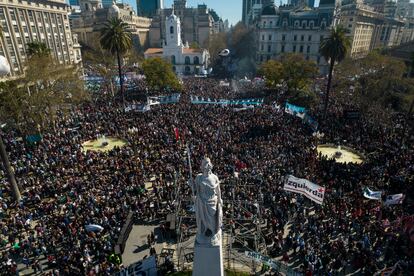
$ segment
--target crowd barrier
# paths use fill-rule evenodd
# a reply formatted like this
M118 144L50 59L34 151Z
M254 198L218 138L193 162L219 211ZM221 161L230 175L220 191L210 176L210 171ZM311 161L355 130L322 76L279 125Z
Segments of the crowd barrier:
M115 254L120 254L121 256L124 251L126 242L132 229L134 222L134 216L132 211L130 211L124 224L121 230L121 232L117 242L115 246Z

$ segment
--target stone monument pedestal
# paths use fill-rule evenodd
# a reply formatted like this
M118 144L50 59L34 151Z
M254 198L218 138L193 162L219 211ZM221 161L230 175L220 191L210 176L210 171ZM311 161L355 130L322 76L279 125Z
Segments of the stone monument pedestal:
M210 246L202 245L195 243L194 252L193 272L192 273L193 276L224 276L224 271L222 251L222 246L220 241L220 245L216 246Z

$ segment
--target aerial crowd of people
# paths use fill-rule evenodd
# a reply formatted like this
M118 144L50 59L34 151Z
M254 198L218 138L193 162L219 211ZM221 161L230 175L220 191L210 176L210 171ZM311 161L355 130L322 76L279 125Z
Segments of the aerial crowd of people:
M378 111L390 121L377 119L377 114L361 114L358 118L350 119L343 116L344 108L354 108L351 98L334 92L326 118L316 109L309 111L319 123L318 135L298 117L288 114L271 102L252 108L235 110L234 106L200 105L191 104L189 100L191 95L217 99L247 97L250 92L230 86L220 86L218 79L188 78L184 80L180 103L153 105L148 112L125 112L122 104L109 98L87 103L62 114L49 131L42 133L41 141L27 144L17 131L9 130L3 137L17 181L21 187L22 201L14 203L6 177L0 179L0 275L18 275L29 268L35 273L50 275L110 275L122 268L122 264L110 259L128 213L133 212L137 218L152 219L165 219L167 214L176 212L177 194L187 199L191 192L185 184L190 176L186 149L190 149L194 172L198 171L203 156L208 156L214 165L213 172L220 178L224 203L225 228L237 235L243 225L259 223L267 255L307 275L343 275L354 272L360 275L372 275L387 268L401 276L414 271L413 203L414 195L414 149L412 145L413 132L408 124L408 131L401 116L388 110ZM283 187L287 175L304 178L325 188L324 204L317 204L302 195L284 191ZM365 156L362 164L343 164L317 154L317 145L327 143L349 146ZM126 146L113 148L110 152L86 151L81 144L102 135L120 138L126 142ZM402 193L405 198L400 204L387 205L383 202L387 196ZM364 197L363 188L383 192L380 201ZM97 225L104 229L93 232L86 226ZM145 184L151 181L151 190ZM232 199L236 206L228 204Z

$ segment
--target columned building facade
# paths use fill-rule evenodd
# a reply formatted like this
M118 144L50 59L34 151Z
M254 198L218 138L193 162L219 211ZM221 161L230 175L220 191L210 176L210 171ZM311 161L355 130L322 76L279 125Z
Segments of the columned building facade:
M108 19L115 17L122 19L126 23L128 24L128 29L131 33L134 47L138 49L147 47L149 28L152 20L149 18L137 16L131 6L127 4L118 4L114 3L108 8L103 7L99 0L80 0L80 10L73 10L71 15L70 15L73 32L77 34L81 42L88 45L93 45L100 36L101 31Z
M6 57L10 64L11 68L11 75L16 76L22 74L25 63L27 59L26 49L29 42L37 41L45 43L51 50L52 55L62 64L81 63L80 46L77 42L77 38L73 37L69 23L68 14L68 6L64 0L47 1L43 0L38 1L34 0L27 1L21 0L9 0L0 2L0 20L3 31L3 37L0 44L0 54Z
M320 55L319 50L320 42L329 35L329 29L333 22L334 2L320 6L318 9L302 8L296 8L292 6L282 6L277 8L273 5L265 7L262 12L258 26L258 48L256 60L259 64L271 59L280 59L285 53L295 53L303 55L306 60L311 60L315 62L322 73L327 73L328 66L324 58Z

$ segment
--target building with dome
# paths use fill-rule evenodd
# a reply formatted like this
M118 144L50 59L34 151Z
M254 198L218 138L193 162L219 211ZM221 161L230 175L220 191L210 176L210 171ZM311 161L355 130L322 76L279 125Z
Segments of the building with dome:
M305 6L299 7L295 7L290 5L277 7L274 5L270 5L263 8L257 27L258 39L257 62L260 63L272 59L278 59L286 53L295 53L302 54L306 60L314 60L322 73L327 73L328 65L325 59L320 55L319 50L320 42L329 35L329 27L333 24L335 1L323 0L318 8L309 8Z
M147 47L149 28L151 24L151 19L137 16L135 12L131 6L127 4L112 2L112 6L106 7L102 6L102 0L79 0L80 10L72 10L70 17L71 26L73 31L78 35L80 43L81 42L88 45L93 45L100 35L101 30L108 19L115 17L120 18L128 24L128 28L131 33L134 47L139 49Z
M209 52L205 49L193 49L189 47L188 42L184 44L182 40L181 27L181 22L179 17L174 14L174 10L173 8L171 15L167 16L165 22L166 35L165 40L162 44L162 48L150 48L145 51L145 58L158 57L164 58L170 61L173 67L174 72L178 74L190 75L191 74L204 74L209 64Z

